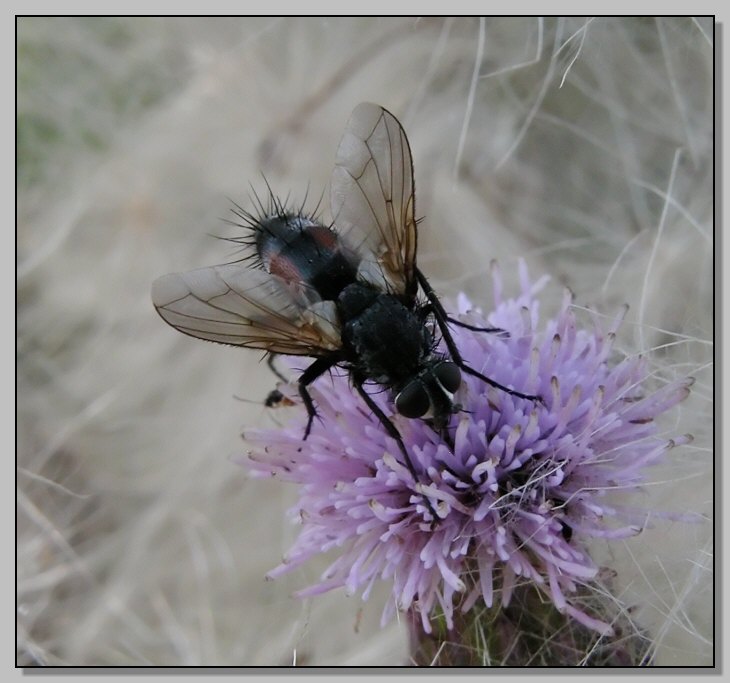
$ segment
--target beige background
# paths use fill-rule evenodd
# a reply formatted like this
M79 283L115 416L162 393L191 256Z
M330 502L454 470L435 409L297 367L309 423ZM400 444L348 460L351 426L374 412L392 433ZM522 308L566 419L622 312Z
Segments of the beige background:
M378 621L387 585L366 604L337 592L306 602L288 596L318 575L316 567L275 582L263 581L295 536L284 514L295 492L275 482L250 481L228 458L246 450L239 436L243 425L274 423L260 404L273 380L257 354L186 339L163 324L149 304L150 281L165 272L222 262L233 254L229 246L209 236L236 234L225 222L232 199L246 205L250 182L260 192L262 171L279 195L317 198L326 189L337 143L353 106L365 99L384 105L401 119L413 148L421 229L420 265L445 297L464 291L487 308L491 301L488 261L500 260L509 292L518 255L526 259L533 275L551 274L544 311L557 307L563 286L610 318L624 301L632 307L616 348L649 356L657 383L688 374L698 378L692 396L662 425L667 434L692 432L695 443L671 453L666 466L654 470L637 506L712 514L712 23L701 19L404 18L68 19L23 18L18 27L18 664L78 665L402 664L407 658L405 631L396 621L381 631ZM594 549L618 573L621 596L654 637L659 664L709 664L712 656L712 525L655 520L639 538Z

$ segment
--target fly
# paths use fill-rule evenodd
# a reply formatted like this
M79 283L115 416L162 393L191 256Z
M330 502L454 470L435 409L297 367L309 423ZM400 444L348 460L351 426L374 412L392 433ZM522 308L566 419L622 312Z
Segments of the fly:
M164 321L185 334L214 342L263 350L273 356L277 354L307 356L314 359L298 378L298 391L309 415L303 438L309 437L317 411L307 387L337 365L347 371L358 394L396 443L415 482L420 480L397 428L365 389L365 383L378 385L391 394L396 412L407 418L425 418L441 434L451 415L461 409L453 400L465 372L502 391L524 399L540 401L538 396L521 393L490 379L465 363L448 328L451 323L483 332L498 332L497 328L477 328L449 318L429 282L417 266L417 229L412 158L406 134L396 117L378 105L363 103L354 110L338 149L329 191L333 223L325 226L315 218L289 210L271 194L268 208L260 203L256 214L237 209L248 235L233 240L251 246L250 260L163 276L152 284L152 300ZM449 354L437 351L436 328Z

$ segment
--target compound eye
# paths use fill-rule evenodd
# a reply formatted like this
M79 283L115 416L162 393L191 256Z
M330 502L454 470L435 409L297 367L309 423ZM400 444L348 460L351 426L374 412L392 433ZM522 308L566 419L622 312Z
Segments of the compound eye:
M434 370L435 377L445 390L452 394L458 390L461 384L461 373L457 365L451 362L444 362L437 366Z
M415 380L408 384L395 398L395 406L398 413L408 418L415 418L420 417L426 414L430 408L430 399L421 381Z

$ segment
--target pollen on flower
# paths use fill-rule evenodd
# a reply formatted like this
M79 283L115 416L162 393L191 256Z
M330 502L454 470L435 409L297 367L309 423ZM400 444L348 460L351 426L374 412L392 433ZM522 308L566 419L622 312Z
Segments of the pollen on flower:
M268 574L274 578L325 552L335 557L317 583L299 592L303 597L341 587L366 599L378 580L392 583L392 595L382 615L385 623L398 610L418 611L425 632L437 611L452 628L455 608L465 612L478 603L508 605L517 583L531 582L561 611L592 630L609 634L611 626L571 602L571 596L595 579L598 571L585 546L590 538L624 538L640 532L646 515L611 504L609 492L635 490L644 481L645 469L661 460L667 449L689 442L690 436L661 439L654 419L687 397L692 379L681 379L651 391L646 361L637 355L612 363L609 357L623 314L604 330L595 316L591 330L579 328L567 292L557 316L540 325L538 295L548 279L530 282L525 265L520 264L521 294L507 300L498 272L494 272L495 309L486 319L461 295L455 313L471 325L499 327L509 334L489 334L454 326L451 332L467 364L505 386L543 397L543 403L510 395L466 374L455 398L462 410L453 416L445 434L438 434L426 421L398 417L386 392L372 393L372 398L397 426L420 478L417 482L402 461L400 451L343 376L322 377L311 388L319 416L307 441L302 440L307 412L298 410L284 429L249 429L244 436L252 448L247 463L253 476L273 476L299 485L299 500L292 514L303 528L283 563Z

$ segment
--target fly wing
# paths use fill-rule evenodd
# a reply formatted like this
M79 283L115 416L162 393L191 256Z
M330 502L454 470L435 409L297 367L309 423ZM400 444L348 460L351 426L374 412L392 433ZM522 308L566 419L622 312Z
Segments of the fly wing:
M397 293L415 300L417 290L416 271L417 230L414 212L415 197L412 160L408 141L402 126L390 112L375 104L363 103L356 107L351 116L336 155L336 163L331 182L331 205L334 222L338 230L352 246L372 254L391 288Z
M152 300L157 311L168 324L185 334L202 339L225 344L260 349L280 354L319 356L337 350L342 343L333 302L308 301L277 278L264 271L237 264L228 264L166 275L156 280L152 286Z

